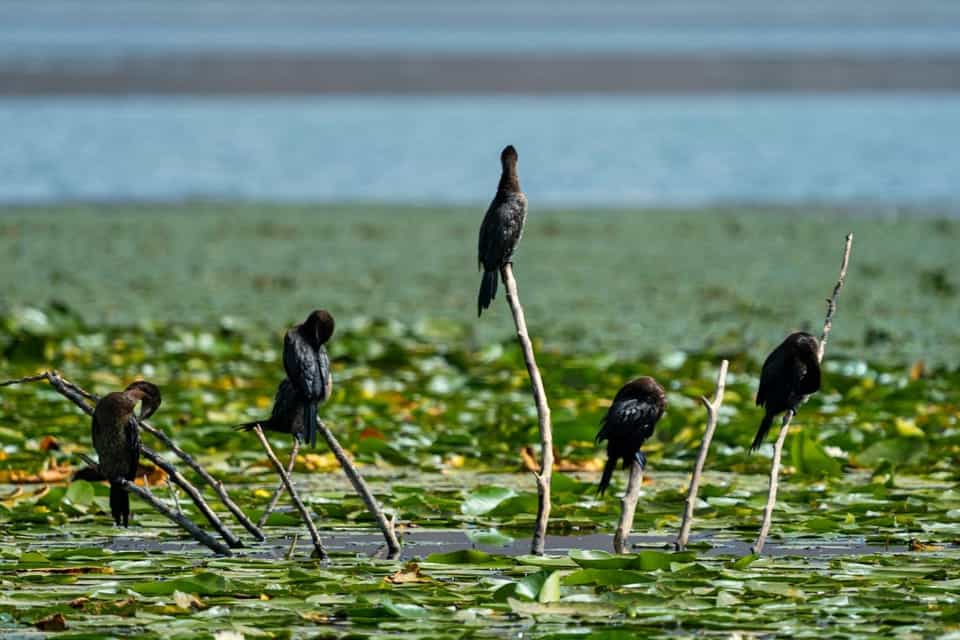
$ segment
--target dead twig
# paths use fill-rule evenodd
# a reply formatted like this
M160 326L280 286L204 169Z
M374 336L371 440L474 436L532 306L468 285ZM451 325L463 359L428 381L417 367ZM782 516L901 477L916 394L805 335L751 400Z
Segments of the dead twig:
M269 516L275 508L283 491L285 486L282 479L274 491L274 492L267 506L257 524L258 529L264 527ZM300 439L294 438L291 453L286 471L288 475L292 474L295 467L296 459L300 445Z
M260 425L255 425L253 429L260 441L270 461L280 476L295 506L299 512L312 538L316 556L325 561L328 556L312 519L308 511L299 496L289 476L283 466L274 453Z
M702 395L701 400L707 412L707 423L690 483L679 533L675 543L676 550L681 551L686 548L692 523L701 477L710 446L717 424L719 410L722 404L728 367L728 360L722 360L717 379L715 392L712 402Z
M538 509L530 553L543 556L551 506L551 481L553 465L553 451L551 414L541 376L536 362L532 344L528 333L523 309L520 302L517 286L512 270L512 263L507 263L501 267L501 277L506 289L507 301L510 307L530 380L538 415L538 422L541 444L541 465L539 473L534 473L538 492Z
M772 521L772 516L776 503L778 484L779 470L783 447L788 433L791 421L795 414L791 409L784 414L781 424L780 431L774 446L774 452L769 479L768 495L759 534L751 549L752 553L757 554L762 552ZM822 332L819 343L818 360L822 362L825 352L826 345L832 326L833 317L836 311L839 294L845 282L850 254L852 249L853 233L848 233L845 239L845 245L838 279L831 295L827 300L827 311Z
M225 556L232 556L230 549L205 532L181 513L175 512L157 499L150 492L125 479L120 479L119 482L125 491L136 495L146 502L158 512L185 530L196 540L218 554ZM80 454L81 459L99 472L99 465L86 455Z
M626 553L628 549L627 541L631 532L637 503L642 486L644 469L635 459L631 463L627 487L621 501L621 513L617 528L614 535L614 551L619 554Z
M393 520L386 517L383 511L364 480L333 434L322 420L318 420L318 426L320 433L333 453L357 493L361 498L369 511L376 521L384 536L387 547L387 558L394 558L399 554L401 547L395 531Z

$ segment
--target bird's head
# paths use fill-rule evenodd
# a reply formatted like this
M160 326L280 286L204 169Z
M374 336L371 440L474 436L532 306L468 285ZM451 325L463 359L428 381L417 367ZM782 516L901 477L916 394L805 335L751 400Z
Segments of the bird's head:
M327 310L313 310L303 325L308 336L312 339L316 340L317 345L325 344L332 336L334 332L335 324L333 317Z
M817 357L819 352L819 343L816 337L806 332L796 332L789 335L786 340L798 352Z
M501 163L503 167L513 166L516 165L518 158L517 150L512 145L508 145L501 151Z
M622 388L621 393L629 397L657 399L658 404L665 408L667 403L666 394L663 388L652 377L642 376L631 381Z
M136 401L140 401L141 405L139 419L143 420L148 418L154 414L161 404L162 400L160 390L155 384L142 380L131 383L125 390L125 394L132 398Z

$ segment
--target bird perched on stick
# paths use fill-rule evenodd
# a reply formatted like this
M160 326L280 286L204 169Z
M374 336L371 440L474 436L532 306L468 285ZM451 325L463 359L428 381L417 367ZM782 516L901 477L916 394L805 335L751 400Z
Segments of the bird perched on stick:
M815 337L806 332L797 332L789 335L766 359L762 367L758 392L756 398L756 405L765 408L765 414L750 448L751 452L759 448L769 431L775 417L787 410L795 413L806 397L819 390L821 382L821 372L818 354L820 345Z
M500 268L511 262L514 251L521 237L527 213L527 199L521 189L517 172L518 155L514 147L510 145L503 149L501 156L502 173L495 197L489 206L482 223L479 234L478 261L483 273L478 299L478 318L495 297Z
M607 440L607 457L600 483L598 493L602 495L608 486L618 461L622 460L624 470L634 461L638 462L641 468L645 468L646 458L641 448L644 442L653 435L655 426L664 413L667 404L665 390L651 377L641 377L627 383L619 390L601 423L601 428L596 437L597 443Z
M161 395L157 386L144 380L131 383L123 392L113 392L102 397L96 405L92 418L92 440L99 459L99 471L110 483L110 503L111 513L117 526L128 527L130 510L128 493L124 490L122 480L133 481L136 475L141 448L138 426L133 419L136 403L141 402L139 419L143 420L151 416L161 404Z
M334 330L334 320L331 314L324 310L314 310L303 323L295 326L286 332L284 342L283 363L288 378L303 401L303 419L304 441L312 446L316 446L317 430L317 404L326 400L332 391L332 382L329 359L324 344L332 337Z
M294 387L290 380L285 378L280 384L275 395L273 406L270 417L265 420L253 421L235 426L234 429L240 431L251 431L258 423L264 430L279 433L290 434L302 444L304 437L304 407L307 403Z

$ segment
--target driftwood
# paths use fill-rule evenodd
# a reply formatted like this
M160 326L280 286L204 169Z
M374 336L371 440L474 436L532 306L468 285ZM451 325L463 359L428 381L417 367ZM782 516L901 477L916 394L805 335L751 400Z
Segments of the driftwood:
M722 404L724 394L728 364L728 360L722 360L717 379L715 393L712 401L701 395L701 401L707 411L707 423L690 483L679 533L675 543L676 550L681 551L685 549L687 545L693 518L701 477L710 446L717 424L719 410Z
M282 478L274 491L268 504L257 523L258 528L264 527L270 515L276 507L285 487ZM286 472L288 476L292 474L294 470L300 446L300 442L298 438L293 438L293 444L290 455Z
M541 465L539 473L534 473L538 492L538 508L531 548L531 554L544 555L548 522L551 509L551 482L553 463L553 448L551 414L541 376L536 362L532 344L528 332L511 263L501 266L501 277L506 289L506 297L512 313L518 339L522 349L537 409L539 430L541 442Z
M630 472L626 489L621 501L621 513L617 528L614 535L614 551L619 554L626 553L628 549L627 541L632 528L637 503L642 486L644 469L637 461L633 460L630 466Z
M255 425L253 431L259 439L270 461L280 476L295 506L299 512L311 536L316 555L319 559L326 560L328 556L320 538L319 534L307 509L300 498L289 476L273 451L260 425Z
M218 554L226 556L232 556L231 550L202 530L179 511L174 511L161 502L147 489L141 488L134 483L120 478L120 483L125 491L136 495L151 506L157 511L185 530L196 540ZM80 454L81 459L87 464L99 472L99 465L86 455Z
M760 530L757 538L751 548L752 553L757 554L762 552L772 521L772 515L775 508L778 488L779 470L783 447L788 433L791 421L794 416L794 411L788 410L782 418L780 430L774 446L774 453L770 471L768 494ZM853 233L848 233L846 237L839 277L831 295L827 300L827 311L821 336L819 342L818 359L822 362L837 306L837 300L846 278L848 263L852 247Z

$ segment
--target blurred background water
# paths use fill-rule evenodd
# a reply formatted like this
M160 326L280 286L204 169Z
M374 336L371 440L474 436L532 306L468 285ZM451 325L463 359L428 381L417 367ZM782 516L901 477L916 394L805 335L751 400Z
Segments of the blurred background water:
M272 2L161 4L112 0L93 4L5 2L0 8L0 203L46 203L68 201L173 201L192 198L286 201L480 202L488 199L496 177L498 149L509 141L520 148L523 182L534 203L549 205L696 205L722 203L813 203L932 207L953 212L960 201L960 153L952 139L960 119L960 2L812 2L799 5L748 0L719 4L697 0L633 3L500 2L487 4ZM532 63L531 76L559 55L563 68L546 96L534 76L484 94L431 75L426 93L397 94L397 56L415 56L402 70L415 78L429 62L453 60L453 76L466 75L492 57L510 66ZM614 55L630 64L657 66L658 56L679 56L691 71L678 92L661 92L636 80L620 95L591 89L579 64ZM288 91L243 76L274 57L295 56L320 76ZM366 85L350 88L354 60L363 60ZM866 92L848 66L851 62L870 78ZM321 88L326 73L339 78L336 90ZM232 73L240 84L210 89ZM91 73L103 83L84 87L82 79ZM812 77L795 66L814 60ZM748 64L770 64L759 74Z

